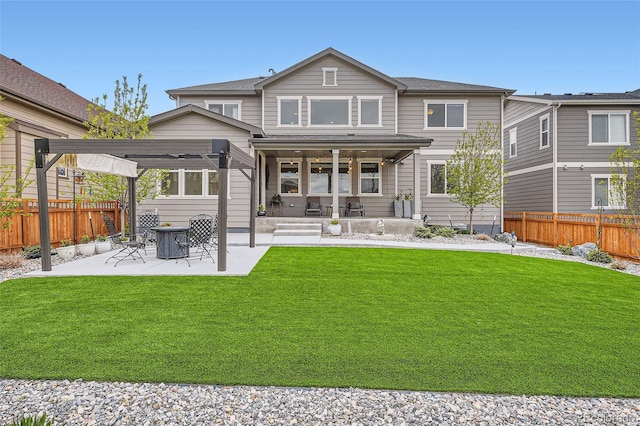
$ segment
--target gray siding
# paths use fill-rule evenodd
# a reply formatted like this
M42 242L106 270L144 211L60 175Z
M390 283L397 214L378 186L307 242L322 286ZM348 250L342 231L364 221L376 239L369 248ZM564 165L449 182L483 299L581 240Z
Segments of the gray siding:
M340 133L373 134L384 133L391 134L395 132L395 88L353 66L334 57L327 57L303 68L282 81L278 81L264 88L264 131L269 134L333 134ZM351 110L351 126L328 127L308 126L308 96L347 96L352 97ZM358 127L358 96L382 96L382 127ZM277 116L278 107L277 96L301 96L301 127L278 127L279 120ZM323 67L337 67L337 86L323 86Z
M553 181L552 168L513 176L509 176L504 189L505 202L504 211L528 211L551 212L553 209Z
M515 125L504 129L504 157L506 160L505 170L512 171L552 163L553 159L553 128L554 124L552 110L548 109ZM549 146L545 148L540 149L540 117L549 114ZM510 130L517 127L517 157L509 158L510 148Z
M462 138L462 130L439 130L425 129L425 108L424 103L425 99L467 100L467 130L474 131L479 123L489 121L499 126L501 117L501 96L453 96L437 95L429 96L403 96L399 97L398 120L398 133L434 138L431 149L454 149L457 141Z
M164 122L152 128L155 139L181 138L186 139L209 139L218 138L227 139L235 145L249 152L248 132L195 114L180 117L175 120ZM218 206L218 200L210 197L175 197L159 196L154 200L146 200L141 203L139 209L158 209L162 221L178 225L187 225L190 217L197 214L204 213L216 215ZM248 179L239 171L231 170L229 176L230 185L229 190L228 209L229 213L228 224L229 228L248 228L249 224L250 186Z
M558 120L560 124L558 128L558 162L609 162L609 158L612 152L618 147L617 145L607 146L588 146L589 140L589 123L588 110L598 110L631 111L630 118L631 125L634 121L632 114L634 110L639 110L638 106L601 106L563 106L558 109ZM631 143L633 144L637 139L635 131L635 127L631 127L630 132Z
M604 168L586 168L583 171L578 168L571 168L567 170L558 169L558 212L584 213L594 213L597 211L591 208L592 204L592 174L610 174L610 169L606 167ZM605 211L605 213L610 213L613 211Z
M260 95L250 96L220 95L213 96L209 95L203 96L180 96L178 107L192 104L200 107L205 108L205 101L216 100L236 100L241 101L241 121L251 124L258 127L262 127L262 120L261 99Z
M529 114L538 109L545 106L539 103L525 102L521 101L505 100L505 106L504 117L505 123L509 123Z

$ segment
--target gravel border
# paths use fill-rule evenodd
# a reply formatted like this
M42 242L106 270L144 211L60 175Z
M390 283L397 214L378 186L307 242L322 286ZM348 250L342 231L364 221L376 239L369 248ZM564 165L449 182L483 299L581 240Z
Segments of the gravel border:
M640 425L640 399L555 397L551 396L520 396L330 388L297 388L194 385L77 381L0 380L0 425L4 425L20 417L45 413L58 424L77 425L290 425L422 425L426 424L513 425L547 424L552 425ZM606 268L610 265L592 263L580 258L562 255L553 249L536 246L534 250L513 255L531 256L581 262ZM424 240L408 235L351 234L334 238L419 242ZM426 241L430 243L453 244L504 244L493 241L481 241L470 236L458 235L454 238L437 237ZM0 281L19 277L25 273L40 268L40 259L29 259L22 268L0 271ZM628 261L624 272L640 276L640 265ZM65 262L54 256L52 265Z

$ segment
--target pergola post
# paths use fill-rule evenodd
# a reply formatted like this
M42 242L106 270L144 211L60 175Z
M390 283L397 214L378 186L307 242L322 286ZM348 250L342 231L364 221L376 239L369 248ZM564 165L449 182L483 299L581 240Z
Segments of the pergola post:
M131 177L127 177L128 189L129 197L129 216L130 236L134 236L137 234L136 229L136 182L137 178Z
M226 271L227 233L227 194L229 166L229 160L230 142L227 140L222 140L214 139L212 143L212 152L218 154L219 191L218 208L218 271Z

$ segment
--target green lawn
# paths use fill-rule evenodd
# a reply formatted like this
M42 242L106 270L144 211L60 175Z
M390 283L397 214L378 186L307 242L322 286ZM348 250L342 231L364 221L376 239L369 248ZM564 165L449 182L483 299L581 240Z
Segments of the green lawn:
M20 279L0 283L0 378L69 379L260 385L353 387L489 393L640 397L640 278L583 264L489 253L369 248L277 248L271 248L248 277L85 277Z

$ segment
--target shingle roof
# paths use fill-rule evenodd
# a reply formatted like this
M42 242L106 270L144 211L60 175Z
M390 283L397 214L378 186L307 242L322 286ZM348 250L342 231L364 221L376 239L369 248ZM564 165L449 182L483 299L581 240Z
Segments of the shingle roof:
M62 114L76 120L83 121L88 119L87 107L91 102L56 82L28 68L17 61L0 54L0 91L5 93L31 102Z
M471 84L445 81L411 77L394 77L398 80L407 85L407 92L481 92L512 92L515 90L488 86Z
M553 101L592 101L590 100L598 101L621 100L625 100L636 101L640 100L640 89L633 91L629 91L622 93L593 93L585 92L577 94L566 93L561 95L546 94L540 95L516 95L520 97Z
M194 92L232 91L255 91L255 85L268 77L256 77L254 78L207 84L186 87L182 88L170 89L166 91L168 94Z

